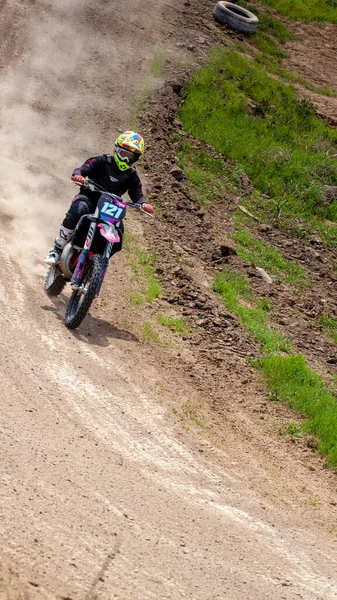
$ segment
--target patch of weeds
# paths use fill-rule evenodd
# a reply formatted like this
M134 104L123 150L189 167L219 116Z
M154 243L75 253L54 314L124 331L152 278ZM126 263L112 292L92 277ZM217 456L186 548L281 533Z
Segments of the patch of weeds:
M177 407L169 403L170 408L175 416L179 418L182 425L186 431L189 431L191 424L197 425L199 427L204 428L204 424L201 419L199 412L202 407L202 403L200 401L199 403L191 401L192 402L186 402L184 405Z
M161 287L156 275L152 275L149 280L148 283L146 294L146 300L151 303L154 299L159 297L161 293Z
M272 37L264 33L260 29L254 36L252 42L257 49L261 52L269 56L273 57L277 60L283 59L286 55L285 51L274 41Z
M230 183L236 188L240 187L241 182L242 178L246 176L246 173L242 166L237 164L230 168L229 167L228 178Z
M131 233L128 229L126 229L123 236L123 247L124 251L130 251L132 246L135 242L135 235Z
M259 14L259 27L257 33L261 31L272 36L278 40L282 45L286 42L292 37L287 27L283 23L283 22L267 14ZM256 34L252 36L254 42L254 37Z
M278 250L268 243L261 241L256 238L246 229L240 229L232 234L232 239L239 244L236 248L237 254L246 262L264 268L270 274L291 285L297 290L304 290L310 287L311 283L307 272L295 263L286 259Z
M173 332L185 337L189 336L191 334L192 330L191 326L185 323L183 319L179 318L166 316L160 313L158 316L158 320L160 324L165 326L169 328Z
M145 301L144 296L142 296L138 294L131 293L130 296L130 301L131 305L137 307L138 307L145 303L143 302Z
M203 205L208 205L213 201L222 198L224 194L231 187L228 179L224 161L220 158L216 158L212 156L204 150L200 150L192 147L191 143L186 143L181 150L177 151L180 166L186 175L191 195Z
M233 45L232 47L233 49L234 50L245 54L246 53L246 49L245 45L239 42L238 42L234 44Z
M302 425L299 425L294 423L290 423L286 428L283 433L285 434L283 435L289 436L295 438L302 438L306 436L307 434L306 428Z
M154 199L153 203L155 210L156 214L160 214L162 211L162 205L156 200L158 199Z
M331 97L335 97L337 96L337 92L333 91L330 89L326 87L322 88L320 88L319 91L320 94L325 95Z
M317 506L319 503L320 502L319 498L318 498L312 494L311 493L308 499L308 503L312 506Z
M337 201L333 200L325 209L323 216L328 220L337 223Z
M257 57L257 61L265 65L268 69L268 71L273 73L281 77L288 82L297 83L309 90L324 96L334 97L337 96L337 92L335 92L326 87L322 88L319 88L315 86L309 81L303 77L297 74L292 73L283 68L278 62L265 60L266 57Z
M331 318L328 317L324 315L320 315L318 320L320 325L322 326L323 332L327 335L337 344L337 319Z
M183 410L183 412L184 416L188 418L188 420L192 421L192 422L200 427L204 427L203 423L202 422L198 416L198 412L196 411L201 408L201 404L196 405L192 406L191 404L186 404L186 405Z
M194 423L200 427L203 427L203 424L198 417L197 412L197 408L201 408L201 404L196 408L197 407L193 407L189 404L185 406L184 411L184 415L185 415Z
M156 274L155 261L155 255L139 248L135 248L129 260L129 263L133 272L133 277L136 282L139 289L132 293L130 297L131 303L135 306L139 306L145 302L152 302L154 299L159 297L161 292L161 287Z
M261 343L263 351L268 354L278 352L282 352L289 353L291 349L291 344L282 334L269 326L268 317L268 312L270 309L270 302L265 303L265 299L256 298L251 291L247 282L243 276L236 275L228 271L222 271L216 275L213 284L213 290L220 294L225 303L227 308L239 316L242 323L258 342Z
M337 93L326 87L322 88L318 88L302 76L292 73L283 68L281 64L282 59L286 57L286 51L278 44L284 44L289 38L293 37L281 21L266 15L259 16L259 27L255 33L250 37L250 43L259 50L259 54L254 55L256 62L263 65L269 73L274 73L286 81L301 84L307 89L319 94L329 96L336 96ZM237 45L234 48L242 52L246 53L246 47Z
M322 2L322 0L306 0L305 2L302 0L263 0L263 3L273 7L277 12L294 20L299 20L307 22L317 22L322 23L326 22L337 23L337 6L334 0L329 0L326 2Z
M329 456L331 463L337 467L337 396L329 391L321 378L310 370L303 356L299 355L289 356L271 355L256 361L256 365L262 369L269 389L275 400L280 401L292 408L307 416L308 420L304 426L307 432L311 433L319 438L318 451Z
M315 233L317 232L324 242L329 248L337 249L337 224L328 224L324 221L318 221L316 220L312 223L309 222L308 233Z
M273 309L272 302L269 298L265 298L261 297L263 298L259 298L259 305L261 309L267 312L269 312Z
M195 267L195 263L191 260L190 259L182 258L181 261L182 264L188 267L193 268Z
M326 522L319 522L319 525L324 528L327 532L334 535L335 536L337 536L337 526L335 525L331 525L330 523Z
M142 338L144 342L149 343L160 343L160 338L158 333L154 328L150 322L145 322L143 326L142 333Z

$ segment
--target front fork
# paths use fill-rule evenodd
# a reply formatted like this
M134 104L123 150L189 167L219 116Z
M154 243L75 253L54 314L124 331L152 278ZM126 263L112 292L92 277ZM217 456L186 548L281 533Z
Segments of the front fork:
M90 253L90 249L93 241L97 226L97 218L90 225L83 249L80 254L72 277L70 286L75 290L78 289L81 284L85 270L88 264Z
M83 278L84 273L89 261L91 244L96 230L97 224L96 222L93 222L90 227L88 233L84 247L79 256L71 281L71 286L73 290L77 290L80 286ZM104 263L104 268L103 275L101 280L100 285L96 293L96 297L98 296L106 274L109 262L109 259L113 244L109 242L107 243L103 257Z
M110 253L111 255L111 250L113 245L110 241L106 246L105 251L103 256L104 264L104 269L102 278L98 290L97 289L96 298L99 294L108 268Z

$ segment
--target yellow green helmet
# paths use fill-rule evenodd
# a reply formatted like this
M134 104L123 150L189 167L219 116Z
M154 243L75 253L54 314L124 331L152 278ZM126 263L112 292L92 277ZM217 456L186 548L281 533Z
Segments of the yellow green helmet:
M131 168L134 163L139 159L144 152L144 140L139 134L132 131L126 131L118 137L115 143L115 149L114 158L119 170L124 171Z

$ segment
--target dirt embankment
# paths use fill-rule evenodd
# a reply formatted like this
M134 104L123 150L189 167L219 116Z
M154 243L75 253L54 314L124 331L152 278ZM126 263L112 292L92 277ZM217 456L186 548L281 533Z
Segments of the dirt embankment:
M324 310L325 314L336 315L335 292L337 280L334 270L336 252L325 248L317 235L306 240L298 240L280 229L263 224L256 230L259 239L269 242L287 258L298 262L310 275L313 285L304 298L300 298L279 280L270 288L257 276L256 271L237 256L229 237L234 227L234 213L251 184L243 177L241 195L234 197L229 195L206 209L191 197L183 175L177 167L176 154L186 140L195 148L205 147L183 131L177 115L181 101L181 91L189 76L189 69L167 69L169 82L151 101L150 108L142 123L147 137L151 140L145 161L145 169L151 197L159 200L161 209L157 217L158 226L148 230L157 249L158 273L165 287L167 303L180 306L182 314L201 331L194 340L196 354L204 355L210 371L210 380L207 384L207 390L216 390L223 384L221 375L210 383L216 370L222 373L232 355L243 357L258 355L258 347L239 324L238 319L227 311L210 290L210 283L216 269L229 264L238 272L248 275L255 294L272 296L274 324L280 324L298 351L303 352L322 374L334 374L337 361L336 345L323 333L316 319ZM201 2L185 8L188 25L185 30L188 49L188 35L197 30L204 40L227 44L242 36L226 30L214 24L208 2ZM334 63L336 58L333 52L318 52L324 48L333 49L335 27L319 28L299 28L303 36L306 31L311 44L314 36L317 62L321 64L324 57ZM297 64L299 73L304 72L300 65L307 39L289 46L287 64ZM328 85L330 66L320 73L319 82ZM183 140L175 143L175 133L179 133ZM206 147L210 155L217 155L212 148ZM199 268L190 268L189 263L198 263ZM331 107L336 103L336 98L330 97ZM228 354L224 362L220 350ZM158 153L163 160L158 164ZM334 80L329 82L334 90ZM296 54L297 46L301 50ZM204 381L204 374L199 381ZM317 77L313 83L318 84Z
M191 197L186 182L177 165L176 154L186 140L195 148L206 148L210 154L216 155L213 149L202 144L184 132L178 118L182 89L190 75L190 68L171 69L169 65L166 74L168 82L151 100L150 109L142 120L143 131L151 142L144 162L151 197L160 204L156 228L150 227L146 230L157 256L157 271L165 291L163 299L167 309L182 317L195 328L190 342L187 338L168 355L170 367L180 373L202 393L212 411L208 418L215 425L219 438L228 438L228 430L251 443L254 458L268 455L268 461L274 465L279 461L290 475L295 460L305 466L304 472L296 474L292 485L307 494L307 479L319 486L321 479L329 482L330 490L323 500L333 531L335 527L335 474L327 469L326 461L315 453L317 442L313 439L290 439L279 434L292 422L302 422L298 415L277 403L266 401L267 393L258 373L247 364L247 357L256 358L260 356L259 347L233 314L229 312L211 290L211 283L217 270L225 266L248 277L255 295L270 297L274 306L270 322L290 339L295 351L304 354L312 368L329 382L337 375L337 345L324 333L318 319L321 314L336 317L336 251L325 248L318 236L300 240L283 230L262 223L255 232L258 238L273 245L288 259L296 261L307 271L312 282L310 290L301 298L282 282L276 280L271 288L258 277L255 269L236 256L230 236L234 226L234 215L250 184L246 179L242 180L241 195L226 197L206 209ZM306 77L315 86L337 90L337 82L329 74L335 70L336 56L334 49L336 26L319 27L299 26L299 40L288 44L285 65L295 73ZM194 53L193 36L202 42L199 56L202 61L207 53L205 49L210 42L228 45L243 36L218 26L213 21L209 1L185 5L185 47ZM310 97L320 116L332 125L331 114L335 111L337 99L312 93ZM319 75L312 70L313 63L321 65ZM287 23L295 34L297 25ZM300 86L299 93L310 94ZM175 141L177 132L183 141ZM309 43L311 48L310 57L307 48ZM158 165L158 154L163 158ZM290 455L292 467L287 462Z

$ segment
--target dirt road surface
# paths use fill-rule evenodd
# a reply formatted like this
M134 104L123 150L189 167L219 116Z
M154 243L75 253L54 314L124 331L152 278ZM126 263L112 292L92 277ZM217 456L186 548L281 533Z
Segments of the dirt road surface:
M126 126L132 98L140 90L157 52L172 51L172 17L179 13L180 2L133 0L89 3L85 0L21 2L10 0L1 4L1 101L0 134L1 226L0 321L1 325L0 518L0 598L84 600L207 599L282 599L329 600L337 597L337 562L334 552L336 539L291 511L279 511L248 484L232 463L236 455L202 455L196 446L184 444L184 436L171 417L166 399L171 381L161 379L160 365L146 363L142 347L135 339L92 316L88 317L90 326L71 334L62 323L66 297L52 303L43 293L40 276L45 270L41 263L71 197L70 172L90 155L111 150L112 140ZM115 278L111 272L108 284L112 290Z

